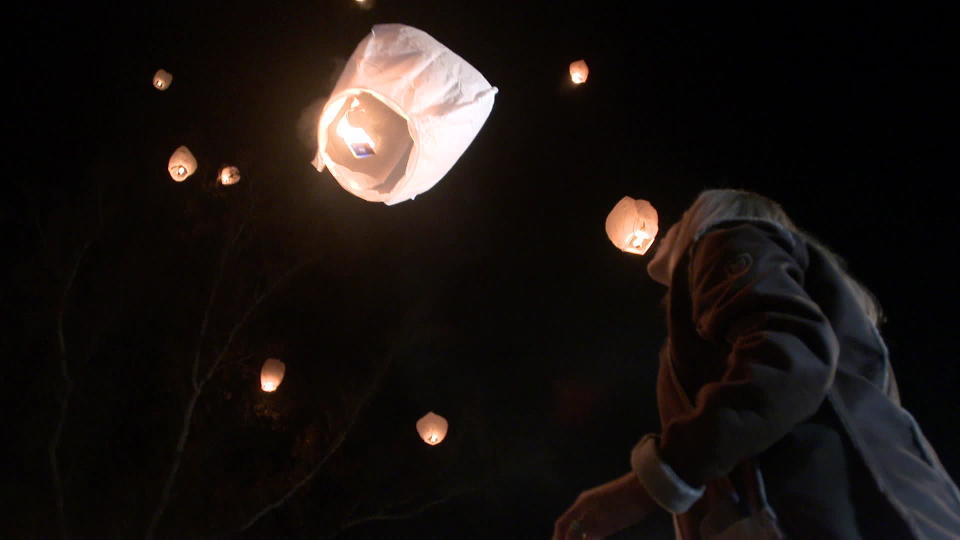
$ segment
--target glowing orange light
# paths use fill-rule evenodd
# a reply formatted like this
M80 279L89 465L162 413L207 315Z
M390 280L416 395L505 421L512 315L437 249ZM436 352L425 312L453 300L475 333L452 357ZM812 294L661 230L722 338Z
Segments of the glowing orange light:
M167 89L172 82L172 74L160 68L153 76L153 81L154 87L162 91Z
M195 172L197 167L196 159L186 146L179 146L173 153L168 161L168 171L172 179L177 182L181 182L185 180Z
M626 252L642 255L646 253L652 245L658 231L658 215L653 206L647 200L638 200L627 197L623 197L607 216L605 227L609 239L618 248Z
M424 442L432 446L438 444L443 441L447 433L448 427L448 423L445 418L432 412L429 412L419 420L416 425L417 430Z
M225 166L220 169L218 176L219 181L223 185L232 185L238 183L240 180L240 172L238 168L234 166Z
M278 388L284 378L285 370L285 364L278 359L270 358L265 361L261 370L261 389L265 392L273 392Z
M368 133L362 128L352 125L348 119L349 113L358 109L359 105L359 100L354 98L351 104L350 110L342 117L337 126L336 131L337 135L341 137L348 148L354 157L360 159L368 157L375 154L375 143Z
M569 71L572 82L576 84L583 84L588 79L589 69L585 61L581 59L571 63L569 67Z

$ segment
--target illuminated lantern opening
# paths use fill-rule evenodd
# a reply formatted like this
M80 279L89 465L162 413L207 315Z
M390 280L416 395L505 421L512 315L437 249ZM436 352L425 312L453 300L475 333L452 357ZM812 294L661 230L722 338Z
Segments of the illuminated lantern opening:
M223 166L218 173L218 181L224 186L236 184L240 181L240 172L238 168L234 166Z
M265 392L274 392L282 382L285 372L285 364L278 359L270 358L265 361L261 370L261 389Z
M497 89L491 86L475 68L423 31L400 24L376 25L354 51L318 119L318 153L312 164L319 170L327 169L344 189L361 199L390 205L409 200L430 189L446 175L474 139L489 115Z
M375 0L355 0L355 4L358 5L361 9L368 10L374 7Z
M171 156L168 162L168 171L174 181L181 182L185 180L195 172L197 167L197 162L194 156L186 146L179 146Z
M153 87L159 90L164 91L169 88L172 83L173 76L168 72L160 68L154 75L153 80Z
M569 69L570 77L573 83L580 84L586 82L589 73L589 69L585 61L581 59L573 62L570 64Z
M653 206L646 200L632 198L627 196L620 200L608 215L606 221L606 232L611 242L618 248L626 252L642 255L646 253L652 245L658 231L658 215Z
M370 194L391 192L405 175L414 143L409 131L407 120L370 93L363 91L347 93L336 103L328 104L328 109L336 114L325 131L328 143L325 151L330 158L350 171L345 178L347 190L370 201Z
M436 445L443 441L447 433L448 427L448 423L445 418L432 412L429 412L419 420L416 425L417 430L424 442L430 445Z

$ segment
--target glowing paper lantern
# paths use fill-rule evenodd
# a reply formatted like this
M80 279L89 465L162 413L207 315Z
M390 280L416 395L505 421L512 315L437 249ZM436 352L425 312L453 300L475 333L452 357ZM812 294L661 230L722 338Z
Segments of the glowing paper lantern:
M471 65L422 30L399 24L375 25L370 34L361 41L347 63L318 120L318 152L312 164L321 171L326 167L344 189L362 199L391 205L408 200L430 189L443 178L469 146L489 116L497 90Z
M589 69L585 61L581 59L573 62L570 64L569 69L570 77L573 83L580 84L586 82L589 73Z
M238 168L234 166L223 166L218 173L218 181L223 185L232 185L238 183L240 180L240 172Z
M632 198L627 196L618 202L607 217L605 227L609 239L616 247L626 252L642 255L648 251L655 239L658 229L658 215L653 206L646 200Z
M185 180L195 172L197 167L197 162L194 156L186 146L179 146L171 156L168 162L168 170L173 180L177 182L181 182Z
M436 445L443 441L446 435L448 428L448 423L445 418L432 412L429 412L419 420L416 425L417 430L424 442L430 445Z
M272 392L276 390L282 381L285 373L285 363L275 358L270 358L265 361L261 370L261 389L266 392Z
M153 87L159 90L164 91L169 88L172 83L173 75L163 69L159 69L153 76Z

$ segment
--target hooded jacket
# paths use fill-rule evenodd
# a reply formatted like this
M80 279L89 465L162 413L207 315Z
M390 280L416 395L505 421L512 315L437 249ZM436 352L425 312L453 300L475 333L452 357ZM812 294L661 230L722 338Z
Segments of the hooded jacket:
M642 439L631 456L631 464L654 499L674 513L679 538L715 538L730 523L761 508L768 509L788 538L897 538L942 539L960 538L960 494L912 416L900 404L886 346L873 323L864 313L840 270L820 248L776 223L764 220L727 220L705 226L678 258L670 277L668 296L668 339L661 353L657 393L663 431Z

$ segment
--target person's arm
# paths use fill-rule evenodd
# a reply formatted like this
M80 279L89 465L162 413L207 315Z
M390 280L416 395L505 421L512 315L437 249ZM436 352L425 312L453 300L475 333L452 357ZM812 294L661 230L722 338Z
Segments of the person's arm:
M701 337L730 349L722 379L704 385L696 395L694 411L667 424L658 438L645 438L635 449L630 462L654 498L669 510L684 512L698 495L697 489L710 480L726 474L740 461L764 451L819 408L831 383L837 362L838 344L830 324L803 288L806 252L796 247L790 234L771 224L742 222L707 232L692 248L689 276L693 321Z

